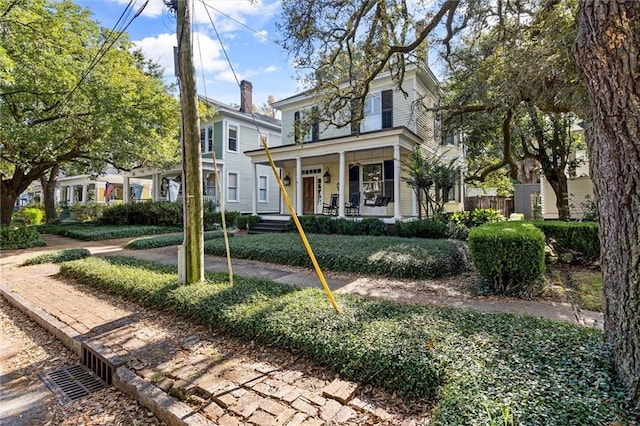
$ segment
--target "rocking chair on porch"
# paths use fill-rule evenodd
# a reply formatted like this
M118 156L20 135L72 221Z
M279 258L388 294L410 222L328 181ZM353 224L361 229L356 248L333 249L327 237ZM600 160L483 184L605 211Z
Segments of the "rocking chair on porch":
M357 192L352 194L351 193L350 202L345 204L345 214L348 216L359 216L360 214L360 194L361 193Z
M322 213L324 215L337 215L338 213L338 194L331 194L330 203L328 204L323 204L323 208Z

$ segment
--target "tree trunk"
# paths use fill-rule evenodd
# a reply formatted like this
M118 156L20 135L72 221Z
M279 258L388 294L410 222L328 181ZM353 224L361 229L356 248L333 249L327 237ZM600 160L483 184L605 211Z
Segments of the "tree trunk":
M547 180L554 192L556 198L556 202L555 204L558 211L558 216L559 220L566 221L570 219L570 213L568 197L568 190L567 179L563 172L557 174L557 176L549 176Z
M16 195L16 192L10 183L12 181L5 181L3 180L1 184L0 195L0 225L9 225L12 218L14 205L20 194L19 191Z
M601 264L604 281L605 305L605 339L611 350L614 369L636 404L640 408L640 171L640 2L623 0L601 1L579 0L579 30L575 48L575 59L589 93L591 117L586 134L590 157L590 171L598 203L601 249Z
M55 164L50 171L49 178L47 178L45 174L40 177L40 180L44 196L44 203L46 223L52 223L58 220L55 205L55 188L57 183L59 170L59 166Z

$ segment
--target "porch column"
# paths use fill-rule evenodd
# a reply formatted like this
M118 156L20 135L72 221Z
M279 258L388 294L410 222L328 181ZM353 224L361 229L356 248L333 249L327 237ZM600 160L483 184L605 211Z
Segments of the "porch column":
M85 204L87 203L88 191L88 186L87 184L83 184L82 187L82 203Z
M160 184L161 180L159 174L153 174L152 177L152 201L156 202L159 201L160 193Z
M72 186L67 186L67 201L69 205L73 204L73 199L74 187Z
M296 161L296 179L295 183L296 187L296 204L295 208L297 216L301 216L303 213L303 192L302 179L301 162L301 158L297 156Z
M345 189L347 186L345 169L346 165L345 152L341 151L339 154L339 181L338 179L339 186L338 211L338 215L341 219L345 217Z
M125 176L124 178L123 176L123 203L127 205L130 201L130 195L129 191L130 181L129 177Z
M399 145L395 145L394 148L394 211L394 220L401 220L400 205L400 149Z
M257 178L258 180L257 171L257 165L256 163L252 163L252 180L253 184L252 201L252 213L253 215L257 215L257 199L258 185Z

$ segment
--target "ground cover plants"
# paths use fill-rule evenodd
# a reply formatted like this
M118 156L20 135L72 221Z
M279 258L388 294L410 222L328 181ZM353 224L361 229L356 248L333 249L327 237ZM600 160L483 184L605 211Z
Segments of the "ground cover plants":
M0 249L7 250L24 249L24 248L45 246L46 244L38 232L35 227L27 226L21 223L17 223L13 224L0 226Z
M340 373L345 378L380 387L403 396L408 401L413 398L431 401L434 408L431 423L444 425L489 424L491 419L499 419L506 409L513 414L515 424L539 425L562 424L598 425L637 421L640 413L629 408L623 399L624 392L616 385L602 349L602 333L597 330L505 313L483 313L462 309L401 304L348 295L336 295L342 312L337 316L321 290L301 289L265 280L237 277L231 287L223 274L207 274L207 282L179 287L175 267L121 257L83 259L61 264L61 272L63 276L142 303L153 308L170 310L179 315L219 330L264 344L297 351Z
M163 247L182 244L184 239L183 233L178 235L164 235L160 236L139 238L130 241L123 247L127 249L140 250ZM221 231L208 231L203 234L204 241L206 241L218 238L223 238L225 232ZM233 236L233 234L229 232L228 236Z
M37 230L42 233L48 233L85 241L95 241L122 238L137 237L146 235L181 232L182 228L162 226L144 226L132 225L126 226L122 225L118 226L102 225L95 223L86 223L82 224L41 225Z
M91 252L87 249L83 248L76 248L72 249L69 249L57 251L40 255L27 259L23 264L23 266L48 263L58 263L85 258L91 256Z
M396 278L436 278L456 275L468 269L470 265L466 245L458 241L440 240L410 239L391 237L325 235L311 234L307 236L316 257L321 267L328 270L373 276L380 276ZM311 268L311 262L299 235L287 233L275 234L249 235L229 240L232 257ZM220 240L212 240L205 243L205 253L221 256L226 254L224 242Z

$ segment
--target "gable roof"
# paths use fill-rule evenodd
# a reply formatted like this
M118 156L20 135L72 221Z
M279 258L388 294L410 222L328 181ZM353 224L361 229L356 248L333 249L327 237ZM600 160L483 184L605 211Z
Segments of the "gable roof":
M242 118L250 122L253 122L252 116L257 121L262 123L260 124L267 124L276 127L280 130L281 120L262 114L254 112L253 114L249 113L241 112L238 107L235 107L210 98L201 95L197 96L205 103L210 106L213 106L216 110L218 112L233 116L236 118Z

